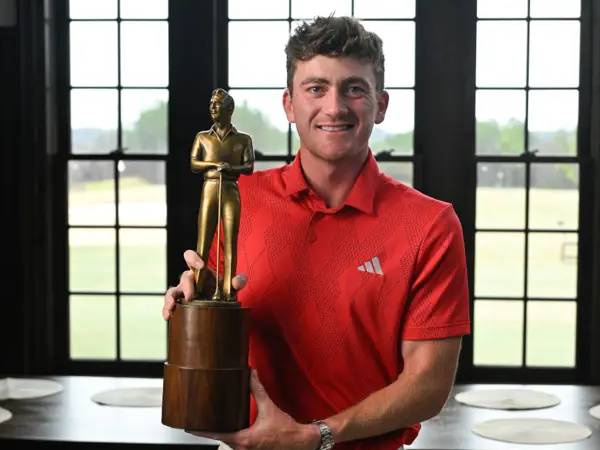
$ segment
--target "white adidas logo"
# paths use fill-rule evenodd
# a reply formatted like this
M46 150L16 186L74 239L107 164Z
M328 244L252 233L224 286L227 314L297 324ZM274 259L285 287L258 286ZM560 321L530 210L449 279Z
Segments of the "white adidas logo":
M383 275L383 273L380 262L379 258L376 256L369 261L367 261L363 264L359 266L358 265L358 270L362 272L374 273L379 275Z

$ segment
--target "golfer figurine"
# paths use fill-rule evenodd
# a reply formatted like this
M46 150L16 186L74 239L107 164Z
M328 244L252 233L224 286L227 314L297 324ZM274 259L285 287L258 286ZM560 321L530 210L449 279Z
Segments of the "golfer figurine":
M237 181L241 174L252 174L254 165L254 153L251 137L244 133L238 132L232 124L231 119L234 109L234 101L227 91L220 88L213 91L209 105L209 112L214 123L209 130L200 132L196 135L191 152L191 171L204 174L204 180L198 217L198 229L197 252L203 261L207 262L215 234L217 233L215 290L211 297L207 298L206 285L209 274L206 267L196 272L196 293L195 300L214 302L236 302L235 294L232 288L232 279L235 274L237 257L237 242L240 218L240 199ZM220 279L220 254L221 228L223 233L223 244L224 249L222 283Z

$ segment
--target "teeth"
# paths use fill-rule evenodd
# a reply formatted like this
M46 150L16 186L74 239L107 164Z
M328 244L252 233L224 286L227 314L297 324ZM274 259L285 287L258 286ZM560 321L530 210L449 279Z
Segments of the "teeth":
M323 126L319 126L319 128L325 131L341 131L349 129L353 126L349 125L343 125L331 126L327 126L321 125Z

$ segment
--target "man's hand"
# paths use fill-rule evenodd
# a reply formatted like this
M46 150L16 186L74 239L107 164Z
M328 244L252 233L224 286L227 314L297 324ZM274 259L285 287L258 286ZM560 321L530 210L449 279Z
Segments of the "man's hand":
M164 304L162 314L164 319L168 320L177 300L182 298L188 301L193 299L195 291L195 272L205 267L204 262L196 252L192 250L186 250L184 253L184 258L189 269L181 274L179 284L174 287L170 287L166 292L164 298ZM235 290L240 290L247 284L247 277L243 274L238 274L232 280L232 285ZM213 283L213 291L214 289L214 281Z
M297 422L290 416L278 408L269 397L259 379L256 370L252 369L250 383L251 391L256 403L258 413L255 423L249 428L231 433L192 432L196 435L225 442L235 450L315 450L320 444L320 433L317 425L311 424L301 424Z
M217 166L216 171L219 172L227 171L231 169L231 164L227 162L219 162L221 163L217 163Z

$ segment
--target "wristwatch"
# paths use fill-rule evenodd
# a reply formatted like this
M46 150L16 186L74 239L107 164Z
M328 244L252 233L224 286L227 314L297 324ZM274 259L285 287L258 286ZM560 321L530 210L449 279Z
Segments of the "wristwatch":
M312 423L318 425L320 433L320 442L319 446L316 450L329 450L333 448L335 443L333 437L332 432L328 425L324 422L320 420L316 420Z

